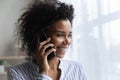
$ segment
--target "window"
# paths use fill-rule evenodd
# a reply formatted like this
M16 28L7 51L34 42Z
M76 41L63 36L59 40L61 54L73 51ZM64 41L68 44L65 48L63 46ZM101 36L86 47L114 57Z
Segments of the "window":
M73 1L75 0L70 0L65 2L69 2L73 4L75 8L75 16L73 28L73 43L72 52L69 56L70 58L75 60L81 63L84 67L85 71L87 75L88 80L120 80L120 35L119 37L120 31L120 4L119 6L120 1L118 0L79 0ZM61 0L64 1L66 0Z

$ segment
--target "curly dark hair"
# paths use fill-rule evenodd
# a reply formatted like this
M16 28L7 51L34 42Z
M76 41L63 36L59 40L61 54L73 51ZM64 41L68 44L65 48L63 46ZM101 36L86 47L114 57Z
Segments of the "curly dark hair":
M38 41L37 40L37 35L40 34L41 34L42 30L48 27L48 26L51 27L56 21L60 20L64 20L68 19L71 23L72 25L73 16L74 18L73 12L74 14L74 9L72 5L70 4L66 4L59 1L55 1L51 3L39 2L40 3L30 5L27 9L20 17L18 21L17 31L18 35L21 45L22 50L30 56L33 54L37 46Z

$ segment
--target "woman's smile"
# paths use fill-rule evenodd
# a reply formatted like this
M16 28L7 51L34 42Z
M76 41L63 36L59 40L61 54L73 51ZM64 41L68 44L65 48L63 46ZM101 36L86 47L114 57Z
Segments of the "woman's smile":
M65 51L64 52L68 49L65 47L57 47L58 48L55 50L59 51L63 51L61 52Z

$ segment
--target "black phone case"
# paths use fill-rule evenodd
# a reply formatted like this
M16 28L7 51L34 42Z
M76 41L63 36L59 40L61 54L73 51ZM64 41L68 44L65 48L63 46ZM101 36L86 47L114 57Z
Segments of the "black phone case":
M41 42L45 40L47 40L47 36L45 32L43 32L39 38L40 43ZM53 52L49 54L47 58L49 60L57 55L55 54L57 53ZM50 47L46 49L46 51L52 48Z

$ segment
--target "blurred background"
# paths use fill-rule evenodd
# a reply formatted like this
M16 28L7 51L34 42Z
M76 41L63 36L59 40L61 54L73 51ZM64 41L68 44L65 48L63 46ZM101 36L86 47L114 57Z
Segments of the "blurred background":
M74 60L82 64L88 79L89 80L120 80L120 35L119 37L120 31L120 1L118 0L58 0L60 1L68 3L73 4L73 5L75 9L75 17L73 23L73 44L69 51L68 52L65 58L68 59ZM33 0L0 0L0 80L6 80L6 74L7 67L20 63L24 62L26 58L22 53L18 52L18 46L15 37L15 29L17 20L22 13L27 4Z

